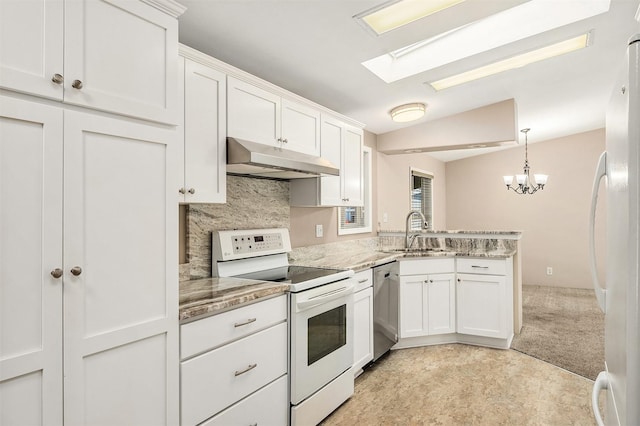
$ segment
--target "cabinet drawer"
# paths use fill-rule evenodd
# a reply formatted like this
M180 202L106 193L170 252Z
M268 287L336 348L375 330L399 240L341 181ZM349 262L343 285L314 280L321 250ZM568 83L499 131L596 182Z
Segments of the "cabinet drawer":
M189 360L181 363L181 425L192 425L201 422L285 374L287 370L287 323L282 323Z
M286 320L287 313L286 302L286 295L278 297L192 322L181 326L181 360L189 357L220 346L226 343L248 335L262 329Z
M353 277L357 282L354 292L357 292L361 290L373 286L373 277L371 269L367 269L356 273Z
M287 390L287 384L288 376L284 376L258 391L207 421L201 424L201 426L255 425L264 425L285 426L288 422L288 414L289 404Z
M506 259L490 259L468 258L457 258L457 272L460 273L482 274L489 275L506 275Z
M453 258L438 258L436 259L412 259L408 260L402 259L399 263L399 275L405 275L431 274L434 273L449 273L455 271L455 262Z

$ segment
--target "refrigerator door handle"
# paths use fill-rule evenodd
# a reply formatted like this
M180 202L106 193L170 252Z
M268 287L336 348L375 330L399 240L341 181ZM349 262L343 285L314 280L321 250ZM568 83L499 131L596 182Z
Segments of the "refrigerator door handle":
M590 262L590 267L595 294L599 305L602 311L606 313L606 289L601 286L598 278L596 261L595 242L595 221L596 209L598 198L598 191L601 180L607 175L606 158L606 151L601 154L599 159L593 184L589 222L589 240Z
M595 381L592 392L592 410L594 414L595 419L598 426L605 426L602 417L599 406L599 395L601 391L609 388L609 383L608 376L606 371L601 371L598 375Z

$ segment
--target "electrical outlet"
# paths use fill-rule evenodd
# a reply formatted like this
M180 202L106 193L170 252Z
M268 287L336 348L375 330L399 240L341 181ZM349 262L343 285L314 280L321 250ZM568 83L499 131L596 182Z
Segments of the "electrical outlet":
M385 213L383 213L383 223L387 223L388 221L388 215L385 211Z
M547 267L546 270L546 274L550 276L553 274L553 268L551 267Z
M315 229L316 237L319 238L323 237L323 225L321 224L317 224Z

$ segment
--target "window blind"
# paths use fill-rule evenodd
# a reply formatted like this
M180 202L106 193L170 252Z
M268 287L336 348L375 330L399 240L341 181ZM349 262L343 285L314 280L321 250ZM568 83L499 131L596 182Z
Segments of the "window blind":
M413 210L422 212L428 224L428 229L433 229L433 218L432 195L433 197L432 187L433 175L415 170L411 170L411 176L412 184L411 193L411 209ZM421 218L415 214L411 220L411 230L417 230L421 229Z

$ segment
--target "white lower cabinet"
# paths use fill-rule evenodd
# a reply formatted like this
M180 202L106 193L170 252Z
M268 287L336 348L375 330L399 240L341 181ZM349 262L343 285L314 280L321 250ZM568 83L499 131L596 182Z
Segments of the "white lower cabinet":
M0 206L0 311L3 315L0 324L0 424L174 424L178 422L178 330L177 235L169 231L177 226L171 159L175 157L175 133L169 130L97 114L90 114L8 97L0 97Z
M248 397L201 424L203 426L257 425L287 425L288 421L288 404L282 404L278 405L273 402L287 401L288 393L288 381L287 376L283 376L270 384L252 394Z
M354 358L353 367L354 375L359 375L363 366L370 362L373 358L373 290L372 286L373 282L371 268L357 273L354 277L358 282L354 295Z
M507 339L513 335L513 300L512 277L512 264L511 259L458 259L457 290L457 311L458 333L478 336Z
M513 335L513 267L512 258L501 259L491 258L457 258L433 258L403 259L399 261L400 275L400 305L399 326L400 348L430 344L461 342L508 349Z
M415 337L451 333L455 333L455 268L454 259L414 259L400 261L400 319L399 323L400 333L400 338Z
M279 297L189 323L181 326L182 348L181 377L181 425L195 425L208 420L207 424L286 424L288 419L287 370L287 343L286 296Z

